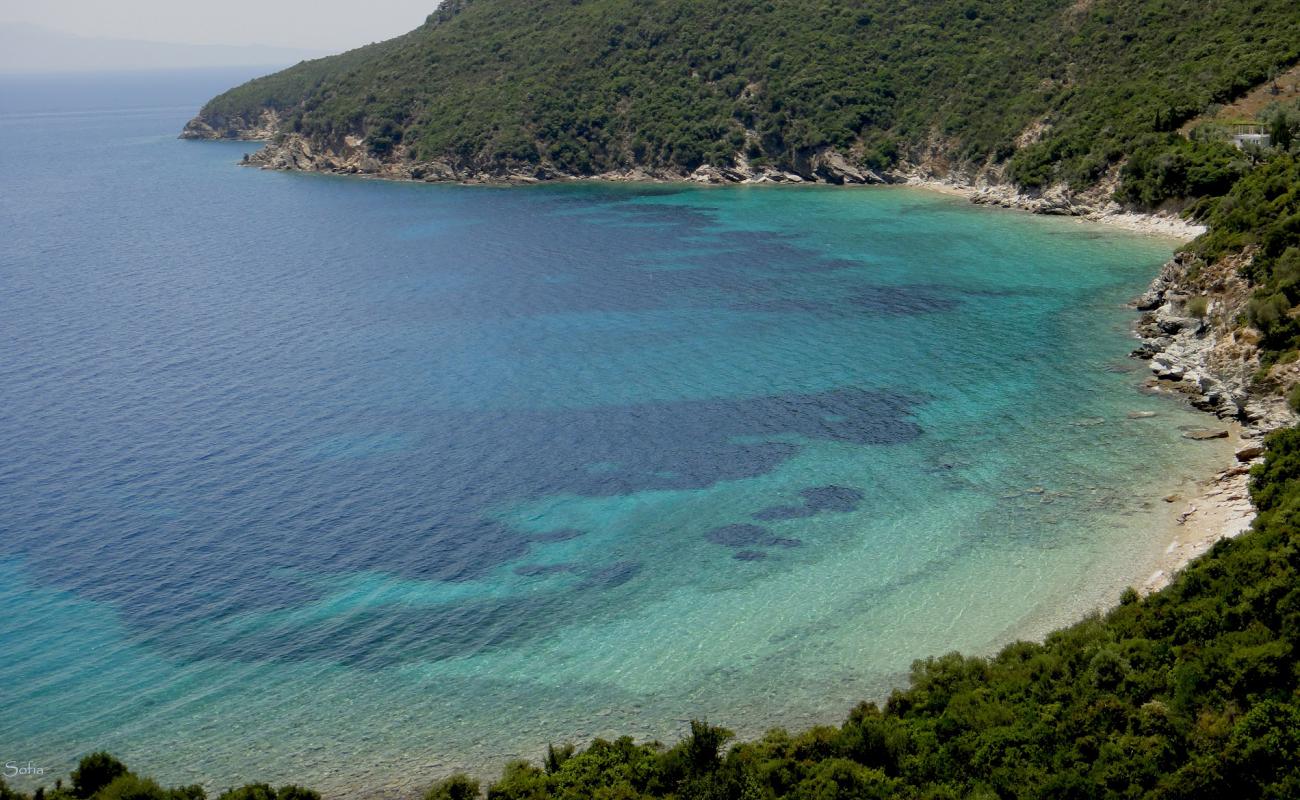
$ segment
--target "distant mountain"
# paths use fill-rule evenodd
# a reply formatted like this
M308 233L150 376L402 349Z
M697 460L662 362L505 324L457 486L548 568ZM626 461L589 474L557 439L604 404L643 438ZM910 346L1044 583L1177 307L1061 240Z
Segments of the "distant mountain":
M282 66L321 56L328 52L256 45L202 45L117 39L79 37L24 23L0 23L0 73L34 73L179 69L253 65Z

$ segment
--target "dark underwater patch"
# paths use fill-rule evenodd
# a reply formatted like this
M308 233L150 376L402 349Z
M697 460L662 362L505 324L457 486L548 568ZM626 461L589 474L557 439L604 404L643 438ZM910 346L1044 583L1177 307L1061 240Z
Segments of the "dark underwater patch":
M833 512L844 513L854 511L865 497L864 493L856 488L832 485L803 489L800 493L808 507L821 512Z
M893 315L915 315L953 311L961 304L958 299L936 287L922 286L876 286L859 290L851 300L852 304L862 309L876 314Z
M636 576L642 570L642 563L634 561L621 561L611 565L592 572L579 583L576 588L582 590L596 588L611 588L624 584Z
M753 288L761 293L758 297L740 300L729 305L730 310L746 312L781 313L804 313L825 316L838 316L865 312L873 314L907 316L951 311L960 306L961 301L956 291L928 285L876 286L859 289L845 299L822 299L762 296L780 290L779 286L758 285Z
M856 510L865 496L862 491L851 487L830 485L831 486L813 487L799 491L805 505L799 506L784 505L768 507L752 515L756 519L763 521L776 521L811 517L824 512L837 513L846 513Z
M541 533L533 534L528 537L529 541L539 543L549 543L567 541L582 537L586 532L578 529L570 528L565 528Z
M777 521L804 518L815 516L818 511L808 506L773 506L761 510L752 515L753 518L762 521Z
M514 568L513 572L518 575L526 577L544 576L549 575L572 572L577 568L576 564L562 563L560 564L541 564L521 565Z
M711 543L734 548L745 548L778 546L785 547L796 547L802 544L800 539L775 536L768 529L758 525L739 523L714 528L706 533L705 538Z
M734 553L732 557L736 560L745 561L757 561L766 559L768 554L764 551L756 550L742 550Z

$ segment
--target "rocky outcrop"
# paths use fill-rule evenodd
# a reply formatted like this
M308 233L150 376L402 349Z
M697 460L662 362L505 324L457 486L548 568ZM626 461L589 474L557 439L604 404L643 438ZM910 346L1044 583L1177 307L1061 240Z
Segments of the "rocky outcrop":
M731 165L703 165L691 172L645 166L590 175L578 175L543 164L514 164L466 159L413 160L401 144L380 157L370 152L361 136L347 136L338 141L326 142L280 130L281 120L274 110L264 109L257 120L223 116L206 111L193 119L185 127L180 136L185 139L265 141L265 148L244 158L244 164L268 169L306 171L432 182L483 183L528 183L560 179L589 179L619 181L691 182L710 184L817 183L840 184L880 184L894 182L891 178L853 162L850 158L833 149L821 149L799 159L792 170L753 165L739 152Z
M882 184L887 182L884 177L865 167L853 166L844 155L833 149L817 151L808 161L807 170L818 179L828 183L837 184Z
M1259 332L1239 322L1253 290L1240 271L1251 258L1250 251L1209 264L1188 252L1182 252L1166 263L1146 292L1132 303L1142 314L1136 328L1141 343L1132 355L1149 361L1152 376L1147 380L1150 389L1185 395L1193 406L1225 418L1237 419L1248 427L1244 435L1255 435L1295 422L1278 388L1285 381L1275 381L1272 386L1259 382Z
M711 184L817 183L844 184L881 184L889 182L885 177L867 168L856 166L844 155L833 150L818 151L804 160L802 170L784 170L769 166L754 166L740 153L731 165L703 165L688 173L664 168L638 167L592 175L577 175L543 165L441 159L418 161L409 158L400 145L381 159L369 152L361 138L350 136L337 143L320 143L296 134L284 134L275 137L260 151L246 158L245 163L268 169L310 171L432 182L483 183L527 183L559 179L589 179L620 181L689 182ZM232 138L205 135L212 129L199 119L187 126L188 138ZM248 134L236 138L252 139Z
M189 121L180 135L181 139L215 140L268 141L276 135L280 125L280 118L276 111L268 108L262 110L257 119L247 119L241 116L228 117L215 113L202 114Z

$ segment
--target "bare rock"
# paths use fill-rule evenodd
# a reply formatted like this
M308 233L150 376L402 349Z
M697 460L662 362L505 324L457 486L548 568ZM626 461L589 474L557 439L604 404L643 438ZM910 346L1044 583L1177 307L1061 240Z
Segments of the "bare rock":
M1236 459L1241 462L1248 462L1263 455L1265 449L1262 443L1252 442L1237 450L1235 454Z
M813 156L810 160L809 165L814 175L827 182L838 184L854 184L883 183L884 179L869 170L864 170L852 164L840 152L833 150L824 150Z

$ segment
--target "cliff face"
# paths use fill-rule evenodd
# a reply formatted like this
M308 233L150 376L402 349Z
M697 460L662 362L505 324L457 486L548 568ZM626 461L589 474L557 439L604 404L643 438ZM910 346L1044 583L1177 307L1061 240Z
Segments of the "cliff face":
M265 108L245 115L226 116L216 112L200 115L190 120L180 134L180 138L195 140L228 140L267 141L277 136L280 126L280 116L274 109Z
M1197 408L1245 423L1259 433L1294 424L1297 419L1285 402L1283 390L1300 381L1300 371L1293 365L1276 365L1261 372L1261 333L1242 322L1255 287L1243 276L1254 254L1251 249L1209 263L1191 252L1180 252L1165 265L1146 292L1134 304L1142 313L1136 331L1142 342L1132 355L1149 361L1152 376L1146 381L1149 388L1183 395Z
M879 184L904 181L909 177L895 170L879 172L852 164L842 153L828 148L812 153L788 169L752 164L741 154L729 166L702 165L691 171L669 166L638 166L589 174L558 169L553 166L512 164L472 158L439 158L417 161L400 145L381 157L372 152L361 137L350 135L333 142L312 139L300 134L276 134L273 112L266 112L257 126L241 128L227 120L225 130L216 130L204 119L191 120L181 137L195 139L235 139L268 141L263 149L247 158L247 164L269 169L307 171L413 181L475 183L531 183L560 179L598 179L620 181L659 181L715 184L736 183L784 183Z

